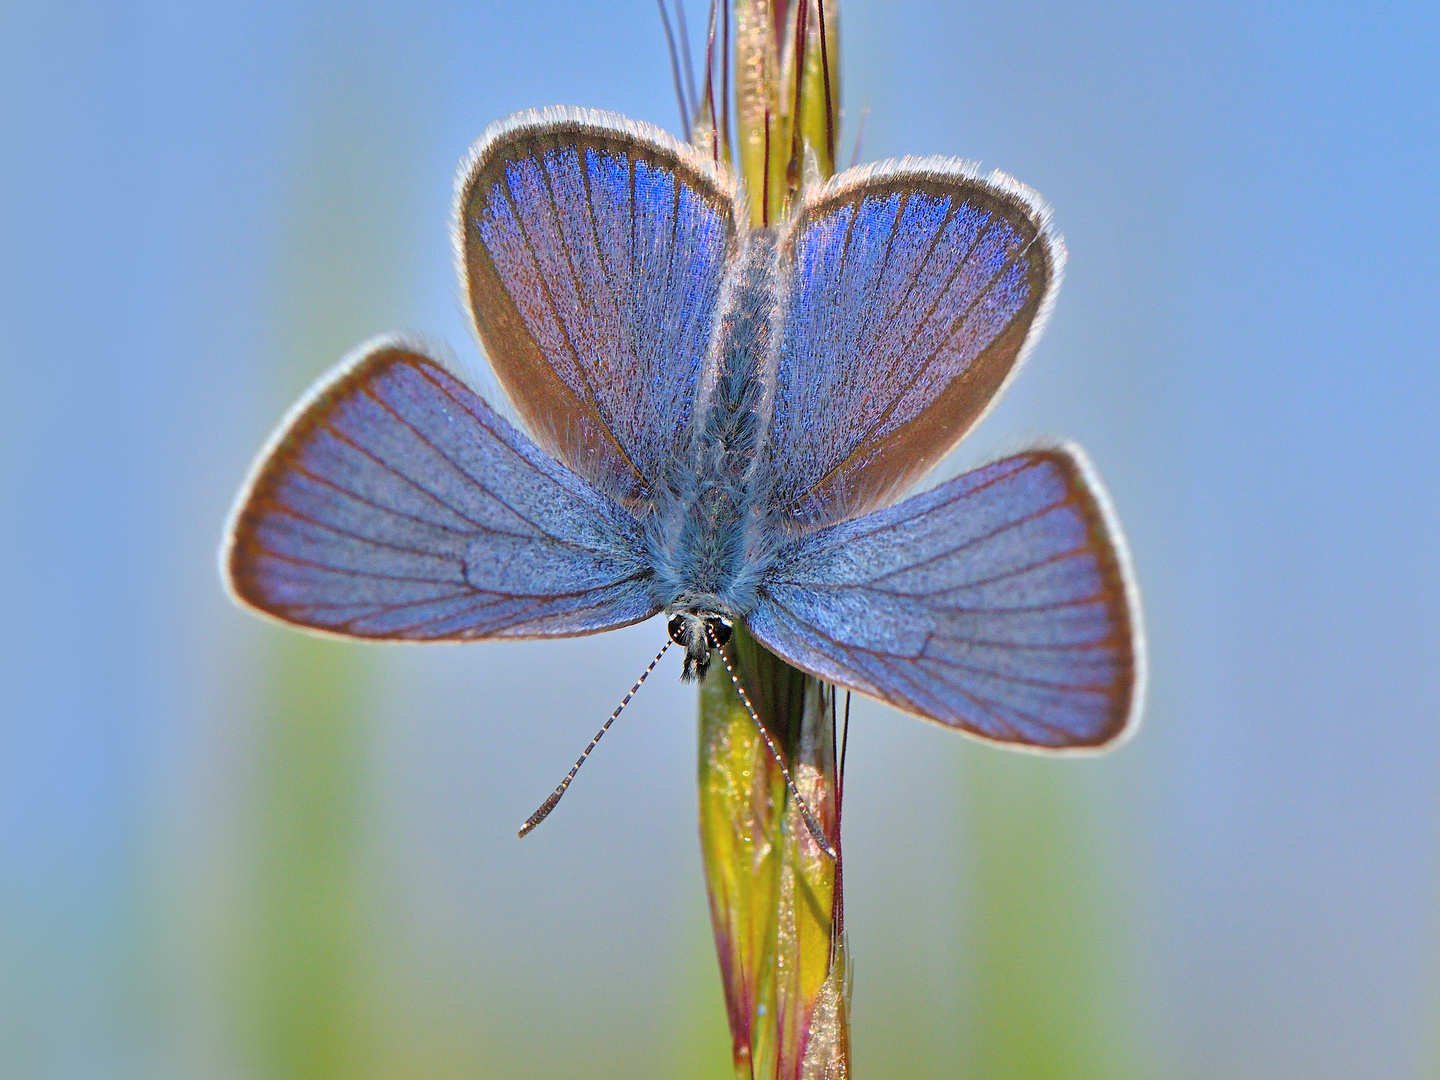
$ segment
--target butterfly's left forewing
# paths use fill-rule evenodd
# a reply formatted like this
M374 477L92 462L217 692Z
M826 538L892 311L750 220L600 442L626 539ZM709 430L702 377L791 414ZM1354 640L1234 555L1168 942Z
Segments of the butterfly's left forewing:
M910 712L997 742L1050 750L1098 748L1130 732L1138 715L1144 671L1139 605L1117 526L1079 450L1064 446L1003 459L879 512L813 533L790 544L766 575L758 608L747 621L756 638L785 660L824 679L871 695Z

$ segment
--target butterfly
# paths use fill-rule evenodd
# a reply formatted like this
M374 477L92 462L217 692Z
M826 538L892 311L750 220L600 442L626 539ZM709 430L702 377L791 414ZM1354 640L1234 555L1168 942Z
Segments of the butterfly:
M737 622L784 661L821 679L994 743L1045 751L1096 750L1134 730L1142 698L1143 640L1139 602L1119 526L1092 468L1074 444L1040 445L901 500L904 493L979 423L1015 376L1052 308L1066 253L1037 194L1009 177L938 157L861 166L802 187L784 219L767 228L750 226L743 190L724 167L654 127L606 113L564 108L521 113L486 130L458 174L454 231L458 269L478 339L524 430L483 400L456 365L401 337L371 341L322 378L294 408L256 461L234 507L221 556L223 576L238 603L290 625L351 639L433 641L589 635L665 613L688 678L701 677Z

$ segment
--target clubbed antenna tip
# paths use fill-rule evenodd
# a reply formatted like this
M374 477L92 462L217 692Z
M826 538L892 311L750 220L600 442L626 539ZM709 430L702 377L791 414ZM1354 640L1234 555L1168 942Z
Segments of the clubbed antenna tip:
M552 793L519 829L518 836L523 838L535 829L556 807L583 764L601 739L641 687L670 646L668 639L651 662L590 742L566 776Z

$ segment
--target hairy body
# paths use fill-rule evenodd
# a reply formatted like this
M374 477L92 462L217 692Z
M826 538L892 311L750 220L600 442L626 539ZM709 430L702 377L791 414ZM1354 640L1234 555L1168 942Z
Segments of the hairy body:
M772 232L751 232L724 285L713 339L712 382L701 388L701 398L691 422L685 449L670 470L658 506L644 530L654 572L653 593L656 604L669 616L682 616L683 636L676 641L687 648L687 674L704 674L709 644L703 625L714 618L743 619L756 605L761 580L774 555L775 524L768 492L774 487L764 449L773 380L771 350L779 300L775 291L777 247Z

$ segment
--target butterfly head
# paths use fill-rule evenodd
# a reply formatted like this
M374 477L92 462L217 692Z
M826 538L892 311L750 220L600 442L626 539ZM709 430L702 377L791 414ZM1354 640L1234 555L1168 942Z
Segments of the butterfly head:
M671 615L667 628L671 640L684 648L686 652L681 680L690 681L704 677L709 667L711 650L725 645L732 636L733 622L729 617L711 612L699 611L680 611Z

